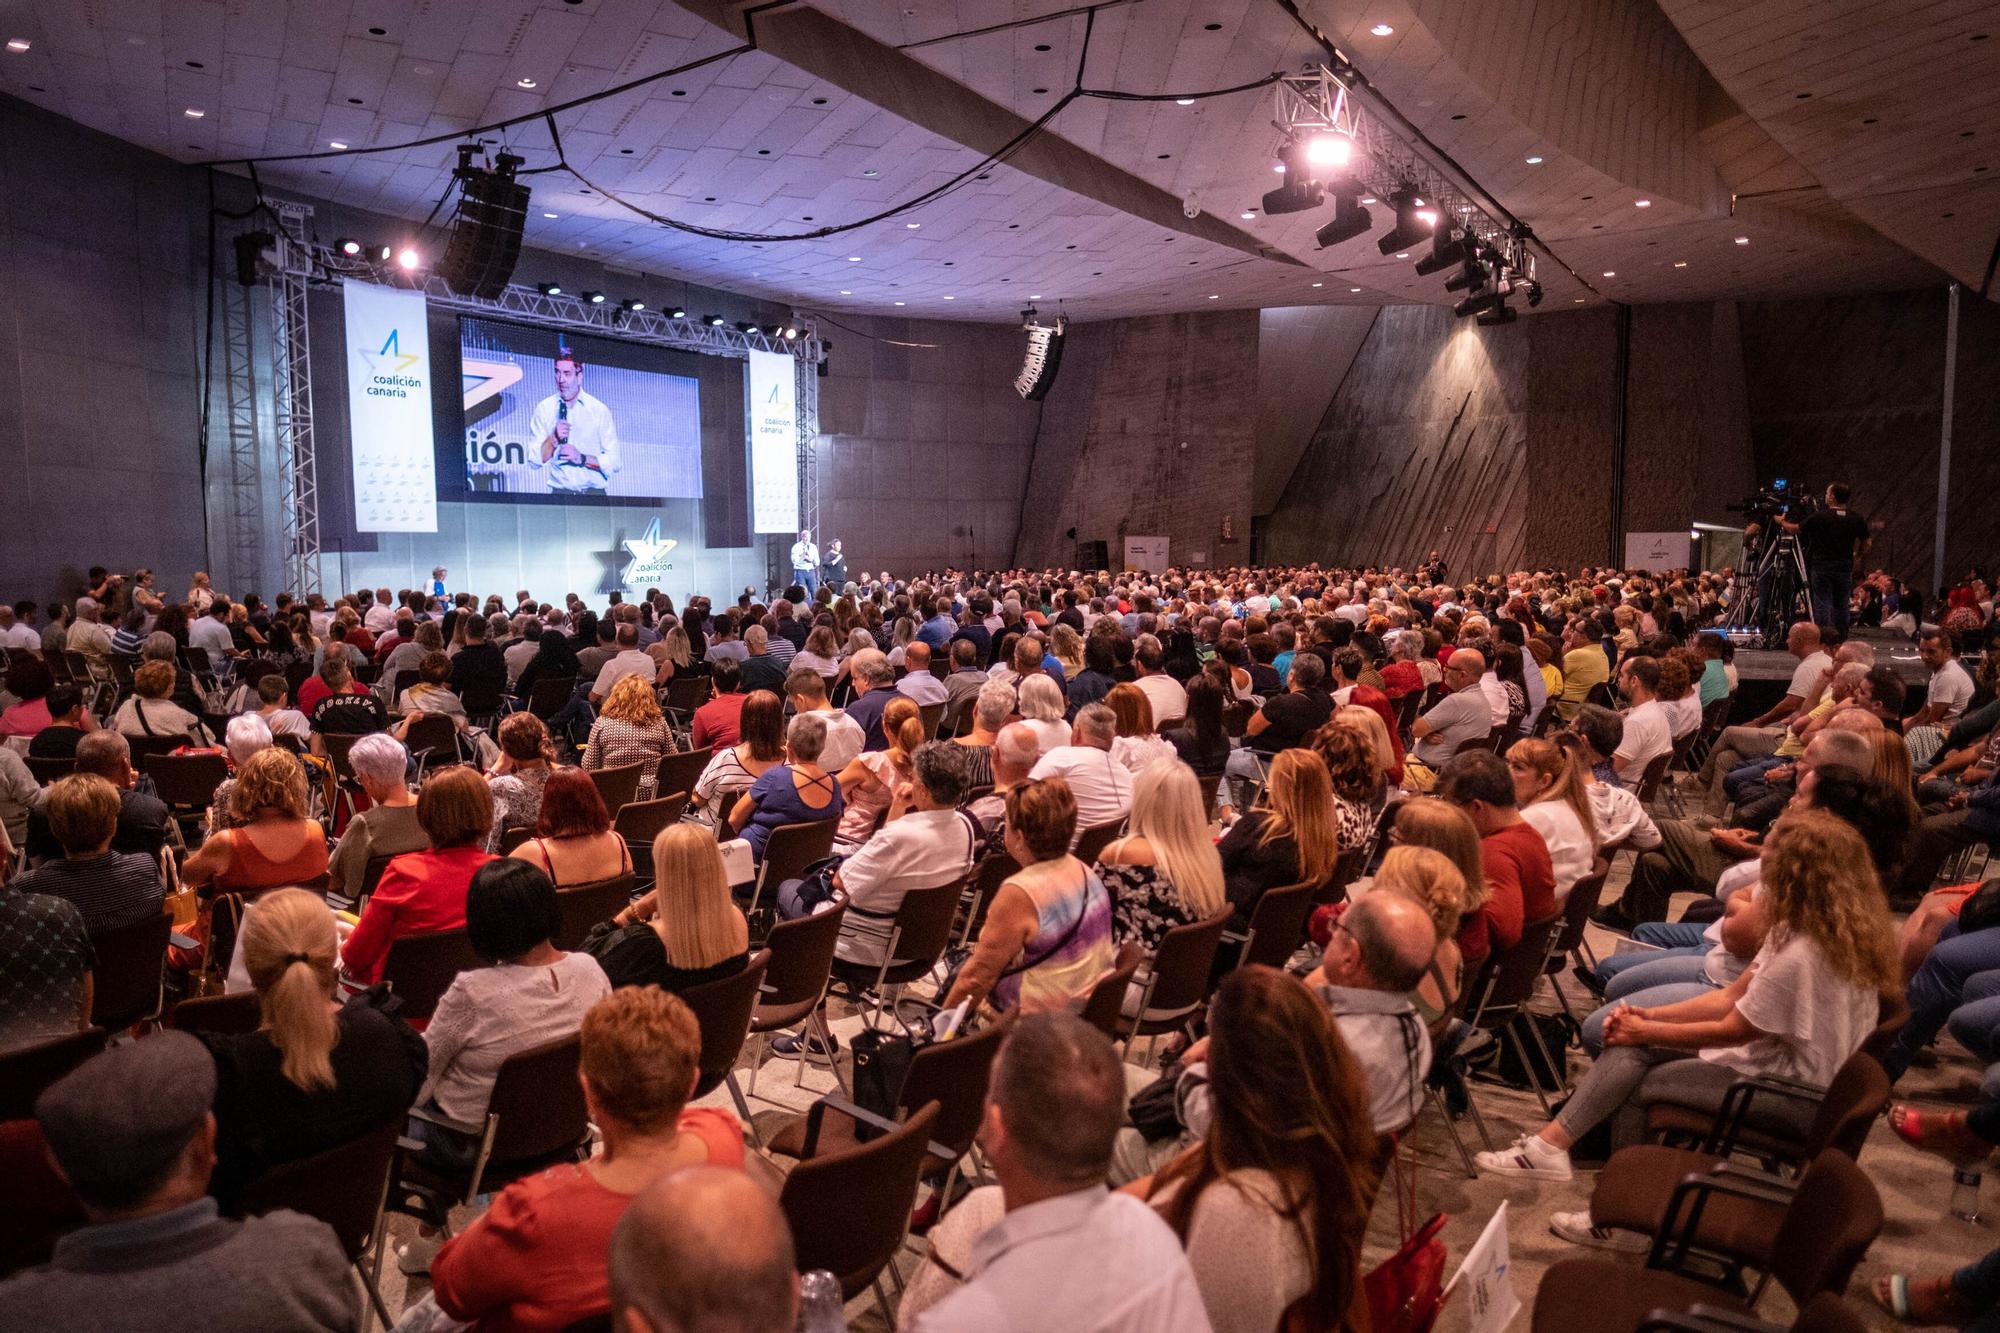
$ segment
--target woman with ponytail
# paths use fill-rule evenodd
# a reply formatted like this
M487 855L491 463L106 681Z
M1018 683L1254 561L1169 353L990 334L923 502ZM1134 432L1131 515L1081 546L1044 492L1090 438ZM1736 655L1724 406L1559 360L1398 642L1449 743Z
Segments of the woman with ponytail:
M201 1034L217 1065L217 1162L211 1188L226 1212L233 1209L241 1190L270 1167L318 1153L401 1119L415 1099L428 1068L424 1039L379 1006L379 989L360 994L344 1005L335 999L338 950L332 915L319 896L289 887L268 892L248 908L241 929L241 952L259 1000L260 1025L248 1034Z
M1589 776L1575 756L1549 741L1533 738L1516 742L1505 754L1522 818L1541 833L1550 855L1555 878L1556 901L1560 905L1577 881L1590 873L1596 858L1597 839Z

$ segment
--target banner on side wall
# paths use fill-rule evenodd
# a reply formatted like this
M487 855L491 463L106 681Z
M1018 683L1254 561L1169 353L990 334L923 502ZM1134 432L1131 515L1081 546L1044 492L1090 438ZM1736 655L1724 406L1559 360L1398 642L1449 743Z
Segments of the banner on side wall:
M794 357L754 350L749 352L748 382L753 531L757 533L796 533L799 521L797 400Z
M1689 566L1692 546L1688 530L1683 529L1669 532L1626 532L1624 568L1662 573L1674 569L1684 569Z
M424 295L349 279L343 282L346 332L351 465L356 529L361 532L437 532L431 390L432 376Z
M1123 562L1125 569L1149 572L1164 571L1168 566L1169 538L1163 535L1129 535L1124 538Z

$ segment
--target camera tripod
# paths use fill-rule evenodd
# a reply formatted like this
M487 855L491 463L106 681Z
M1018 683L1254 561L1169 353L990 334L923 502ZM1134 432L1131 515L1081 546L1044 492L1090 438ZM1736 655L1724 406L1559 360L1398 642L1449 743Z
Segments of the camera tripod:
M1796 535L1779 530L1765 540L1757 558L1754 575L1739 569L1735 577L1737 595L1724 622L1725 630L1758 632L1765 648L1783 648L1792 622L1812 619L1810 588L1804 556Z

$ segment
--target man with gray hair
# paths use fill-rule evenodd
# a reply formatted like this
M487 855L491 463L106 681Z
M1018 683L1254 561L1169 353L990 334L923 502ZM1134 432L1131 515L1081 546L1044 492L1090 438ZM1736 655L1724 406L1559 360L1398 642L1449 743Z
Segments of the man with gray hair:
M172 1031L110 1049L86 1062L42 1094L34 1111L51 1160L82 1205L88 1224L57 1239L50 1263L0 1282L0 1303L10 1327L130 1330L239 1329L355 1330L362 1320L359 1293L342 1247L327 1224L285 1209L247 1220L224 1219L208 1189L215 1162L215 1063L197 1038Z
M962 717L989 681L989 675L980 665L980 648L972 638L956 638L949 645L951 669L943 681L946 703L943 725L956 729Z
M748 653L740 665L740 679L745 693L761 689L782 695L788 668L770 650L771 638L768 630L761 624L751 624L744 631L743 640Z
M1023 1016L995 1057L979 1144L1000 1182L1006 1215L976 1239L963 1286L915 1319L915 1333L1007 1333L1049 1329L1205 1333L1212 1327L1181 1243L1155 1211L1131 1195L1103 1188L1126 1104L1123 1068L1107 1037L1071 1013L1045 1012Z
M882 724L882 714L893 697L894 673L885 654L877 649L864 649L850 658L850 672L857 695L844 711L863 729L865 751L887 750L888 742Z
M91 660L94 665L108 665L113 634L101 621L102 612L98 601L88 596L77 598L74 608L74 621L69 627L65 645L67 650L81 653Z
M700 1165L663 1173L631 1199L613 1232L609 1255L609 1284L612 1327L634 1333L792 1333L798 1316L795 1253L788 1225L774 1198L741 1171Z
M1050 748L1035 765L1029 777L1036 780L1059 776L1066 780L1077 805L1076 829L1071 841L1072 850L1086 829L1124 820L1131 812L1134 776L1132 771L1109 754L1116 737L1116 716L1108 705L1096 702L1079 710L1072 727L1072 743Z

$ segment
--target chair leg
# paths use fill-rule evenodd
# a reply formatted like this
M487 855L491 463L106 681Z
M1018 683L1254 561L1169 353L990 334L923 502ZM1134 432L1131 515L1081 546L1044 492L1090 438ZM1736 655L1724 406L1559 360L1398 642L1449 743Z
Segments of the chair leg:
M732 1069L725 1077L725 1081L748 1132L753 1148L761 1150L763 1145L745 1096Z
M897 1325L878 1276L871 1284L871 1288L875 1297L886 1327L893 1328Z
M1518 1025L1522 1019L1518 1015L1501 1030L1500 1036L1502 1040L1511 1040L1540 1103L1544 1114L1551 1114L1551 1105L1541 1081L1532 1065L1526 1039L1521 1035Z
M358 1260L354 1266L356 1273L366 1290L370 1300L370 1307L364 1307L361 1333L368 1333L371 1314L380 1319L384 1331L393 1329L395 1321L391 1318L380 1290L378 1279ZM379 1257L374 1267L379 1269Z
M1466 1088L1468 1106L1487 1152L1494 1151L1496 1146L1481 1112L1469 1081Z
M1426 1089L1428 1099L1436 1108L1446 1128L1469 1179L1477 1180L1478 1174L1471 1157L1439 1089L1431 1087Z
M838 1054L833 1045L833 1040L823 1010L816 1010L808 1021L809 1028L816 1030L829 1056L829 1065L844 1098L852 1096L851 1088L841 1070ZM801 1075L805 1055L801 1050Z

